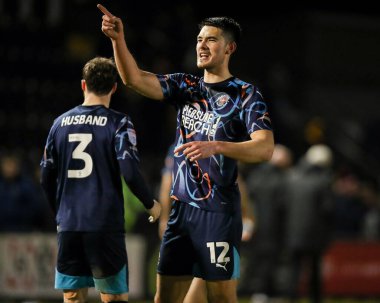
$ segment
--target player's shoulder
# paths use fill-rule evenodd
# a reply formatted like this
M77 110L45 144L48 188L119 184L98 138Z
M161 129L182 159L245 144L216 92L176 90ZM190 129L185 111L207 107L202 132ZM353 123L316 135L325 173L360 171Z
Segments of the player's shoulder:
M117 129L120 129L126 127L130 128L134 128L134 126L131 117L126 113L112 109L109 109L109 115L111 118Z
M239 78L235 77L232 80L233 83L238 86L244 89L249 89L253 91L257 90L257 86L254 83L245 81Z
M168 77L177 82L187 84L187 85L194 84L198 84L202 78L202 77L193 74L187 73L175 73L166 75Z
M242 87L240 88L251 95L258 95L261 97L263 97L261 91L261 90L257 84L253 82L250 82L244 81L236 77L233 80L233 81L236 85Z

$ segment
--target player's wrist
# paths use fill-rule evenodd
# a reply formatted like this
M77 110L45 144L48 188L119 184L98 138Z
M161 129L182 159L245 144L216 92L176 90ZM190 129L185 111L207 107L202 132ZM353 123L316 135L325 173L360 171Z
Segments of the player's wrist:
M223 142L221 141L213 141L215 142L214 145L214 154L223 154Z
M124 33L122 32L120 32L115 35L114 35L111 37L110 38L114 47L116 46L120 46L124 44L126 44L124 36Z

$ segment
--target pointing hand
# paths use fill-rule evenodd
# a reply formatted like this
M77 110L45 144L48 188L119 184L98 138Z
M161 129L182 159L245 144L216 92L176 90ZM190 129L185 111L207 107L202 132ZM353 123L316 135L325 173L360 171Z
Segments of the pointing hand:
M124 36L123 29L123 25L121 19L115 16L108 11L103 5L99 4L97 4L97 6L102 13L104 14L102 18L102 25L101 29L104 34L113 40L117 40L119 38Z

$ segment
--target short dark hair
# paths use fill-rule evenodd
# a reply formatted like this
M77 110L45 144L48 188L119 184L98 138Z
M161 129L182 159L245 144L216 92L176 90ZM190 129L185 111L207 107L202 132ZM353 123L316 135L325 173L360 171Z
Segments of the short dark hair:
M86 63L82 71L82 77L86 82L87 87L88 91L92 92L99 96L106 95L111 91L118 78L118 74L116 66L113 60L108 58L100 57L95 57Z
M211 26L216 27L222 29L224 33L228 36L230 40L236 42L237 44L240 42L241 34L242 30L240 24L233 19L229 17L221 16L223 17L210 17L205 19L199 23L199 29L201 29L205 26Z

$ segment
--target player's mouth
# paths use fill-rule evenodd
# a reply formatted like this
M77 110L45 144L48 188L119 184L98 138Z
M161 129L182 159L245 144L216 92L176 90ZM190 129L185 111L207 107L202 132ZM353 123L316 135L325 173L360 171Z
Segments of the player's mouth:
M210 54L206 53L200 53L199 52L198 57L200 61L204 61L208 59L210 56Z

